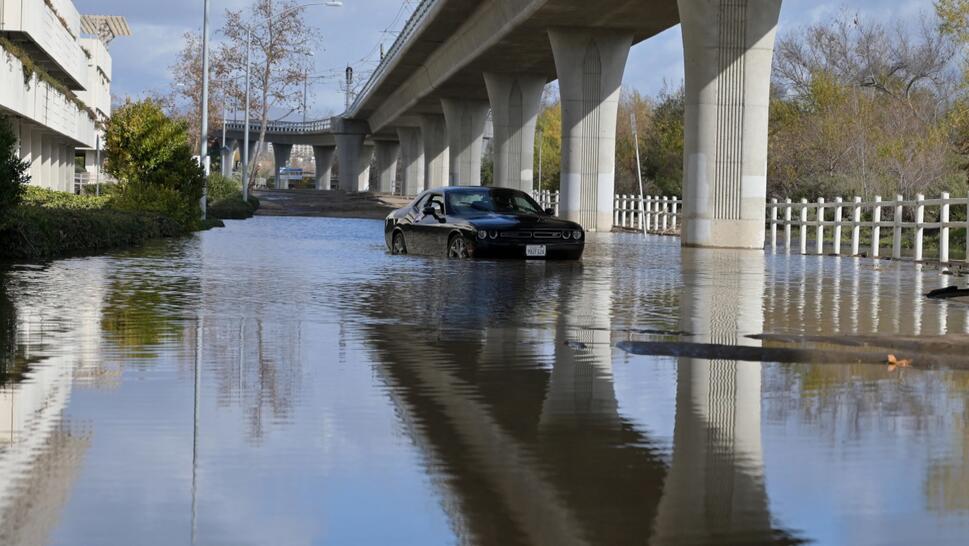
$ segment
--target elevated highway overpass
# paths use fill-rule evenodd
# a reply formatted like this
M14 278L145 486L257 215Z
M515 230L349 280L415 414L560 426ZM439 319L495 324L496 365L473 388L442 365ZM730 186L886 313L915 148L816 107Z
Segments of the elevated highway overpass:
M630 47L676 25L682 24L686 82L683 245L692 246L763 248L769 87L774 38L782 0L422 0L387 54L347 111L316 131L272 132L269 140L282 145L280 154L288 156L287 146L293 143L313 144L324 175L336 149L342 189L367 190L374 153L379 189L393 188L399 162L403 192L411 196L430 186L481 184L482 141L489 110L494 126L495 185L531 191L533 186L534 138L544 85L558 79L562 105L561 214L593 230L610 230L613 224L616 122L621 83Z

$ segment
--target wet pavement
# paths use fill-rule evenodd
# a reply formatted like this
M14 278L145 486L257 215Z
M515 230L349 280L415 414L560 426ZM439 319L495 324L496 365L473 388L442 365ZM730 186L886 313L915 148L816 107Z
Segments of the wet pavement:
M135 251L9 268L0 278L0 544L716 544L737 543L964 544L969 536L969 375L956 364L919 368L920 344L908 344L889 367L889 353L903 340L969 333L969 304L955 300L928 300L920 294L965 280L891 261L680 249L676 238L593 234L582 263L451 261L386 254L379 220L261 217L184 240L160 242ZM713 354L636 355L619 348L656 346L699 347L796 348L835 356L861 344L886 360L858 364L850 355L809 364L726 360ZM884 343L863 338L867 334L889 335Z

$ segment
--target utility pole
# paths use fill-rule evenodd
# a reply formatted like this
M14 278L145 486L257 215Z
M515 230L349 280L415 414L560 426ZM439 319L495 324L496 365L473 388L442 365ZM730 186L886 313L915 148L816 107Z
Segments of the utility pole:
M352 67L348 65L346 68L346 87L345 91L346 95L345 104L345 109L349 110L352 100L353 71Z
M637 119L635 111L630 114L631 127L633 138L635 145L635 155L640 194L639 207L640 215L644 215L645 214L643 181L641 169L640 154L638 138ZM641 216L641 221L644 238L647 236L647 228L645 220L646 219Z
M204 4L203 15L203 35L202 70L203 74L202 89L201 119L200 138L201 143L200 150L200 158L206 179L203 188L203 194L200 203L202 219L206 220L206 207L208 178L210 171L208 155L208 104L209 82L209 51L208 38L209 0L203 0Z
M537 184L537 191L541 192L542 186L542 178L544 138L543 131L540 127L537 134L539 146L538 171Z
M246 42L246 60L245 83L245 97L244 120L242 156L242 195L244 203L248 201L249 181L249 153L250 127L250 84L251 62L251 27L245 29L247 33Z

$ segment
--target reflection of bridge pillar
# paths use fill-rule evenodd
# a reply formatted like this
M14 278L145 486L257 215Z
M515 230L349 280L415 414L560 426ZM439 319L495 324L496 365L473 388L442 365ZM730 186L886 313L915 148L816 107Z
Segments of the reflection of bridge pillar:
M315 174L315 186L317 190L331 190L331 185L332 168L335 146L322 146L314 145L313 149L316 169Z
M349 192L359 192L369 190L370 163L373 153L373 146L364 146L364 134L336 134L336 139L339 168L339 181L341 190Z
M239 145L239 140L229 140L223 143L221 153L221 172L222 176L227 177L231 176L233 168L233 163L235 152Z
M564 307L558 316L555 343L555 360L540 419L541 427L574 426L580 421L601 428L617 427L620 422L612 372L611 315L611 275L603 275L604 282L592 284L572 283L563 286L559 299ZM585 344L585 348L578 348L577 343Z
M449 147L449 170L448 185L473 186L481 186L481 162L483 137L489 106L487 101L449 99L441 99L446 123Z
M272 143L275 162L275 189L288 189L288 179L284 180L280 174L282 169L287 168L292 151L293 145L289 144L284 144Z
M448 137L445 119L443 115L433 114L426 114L420 116L421 130L423 144L425 188L443 187L448 185L449 175L449 160Z
M542 76L485 73L484 77L487 87L494 125L494 182L496 186L514 188L531 194L533 189L535 134L536 124L546 79Z
M420 128L414 127L398 127L397 132L400 143L400 160L402 164L402 193L406 196L415 196L425 189L424 160L423 142Z
M774 40L781 0L679 0L686 69L685 76L686 107L685 122L684 222L682 243L687 246L700 246L762 249L764 244L764 212L766 189L769 89Z
M581 223L588 230L611 231L613 222L616 122L622 77L633 37L631 33L554 29L550 29L549 34L559 80L562 109L561 209L562 217Z
M400 143L396 141L386 140L376 140L375 145L376 163L378 182L378 186L377 191L384 193L394 193L396 178L397 164L400 147Z
M764 480L761 438L761 363L679 358L677 371L677 394L673 455L655 527L654 543L705 543L716 537L729 540L739 533L746 543L766 543L773 532ZM684 249L683 264L685 286L680 292L680 328L695 334L689 341L734 345L758 345L744 336L763 331L764 263L760 253L741 250Z

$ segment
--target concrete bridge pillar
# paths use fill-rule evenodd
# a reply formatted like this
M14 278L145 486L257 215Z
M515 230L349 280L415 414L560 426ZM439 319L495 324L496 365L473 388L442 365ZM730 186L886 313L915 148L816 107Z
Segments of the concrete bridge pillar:
M272 143L274 156L274 162L275 174L274 178L275 184L275 189L288 189L288 180L282 180L280 174L281 170L287 167L292 151L293 145L289 144L282 144Z
M425 189L424 158L424 150L421 129L416 127L398 127L397 132L400 144L400 160L402 164L402 192L404 196L415 196Z
M486 101L451 99L441 99L447 127L449 151L449 168L448 185L457 186L481 186L481 167L482 145L486 120L490 104Z
M560 212L563 217L581 223L587 230L606 231L612 230L615 177L615 152L616 122L622 77L633 38L632 33L566 29L550 29L549 34L559 80L562 109L562 132L561 197Z
M333 146L315 146L313 148L316 169L315 180L315 186L317 190L331 190L332 167L334 155L336 148Z
M33 185L43 185L43 131L40 127L31 131L31 146L32 162L30 172Z
M65 190L71 193L74 193L74 174L75 170L74 161L75 148L71 145L65 144L63 148L64 159L63 164L64 167L63 178L65 186Z
M518 189L532 194L534 181L534 144L536 124L541 104L542 93L546 82L545 77L521 74L507 74L485 73L484 77L489 96L494 128L494 180L496 186Z
M376 163L378 182L377 192L386 193L394 193L395 189L397 165L400 148L400 142L391 140L376 140L375 145Z
M423 114L421 118L421 130L423 142L423 152L425 164L424 170L425 178L425 188L443 187L448 185L449 177L449 159L448 138L445 117L439 114Z
M684 169L684 221L682 243L686 246L753 248L762 249L764 244L764 208L766 196L767 147L770 79L774 42L781 0L679 0L685 60L685 89L686 95Z
M339 179L340 189L349 192L360 192L369 190L370 163L373 155L373 146L364 146L365 134L336 134L336 138L339 167Z
M233 163L235 151L239 145L239 140L230 140L223 143L221 158L221 172L222 176L227 177L231 176L233 168Z

